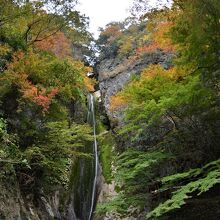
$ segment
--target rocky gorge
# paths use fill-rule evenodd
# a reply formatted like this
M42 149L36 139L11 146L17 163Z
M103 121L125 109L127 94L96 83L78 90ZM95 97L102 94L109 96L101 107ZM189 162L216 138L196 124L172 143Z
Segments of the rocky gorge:
M43 1L0 1L0 165L0 220L136 220L156 219L171 220L218 220L220 216L220 149L220 116L219 29L220 4L218 0L206 1L174 0L169 7L155 8L140 16L128 18L124 21L111 23L101 30L99 38L95 41L87 30L87 18L72 9L75 1ZM149 1L135 0L136 10L142 10L141 5ZM49 4L53 8L50 14L46 9Z

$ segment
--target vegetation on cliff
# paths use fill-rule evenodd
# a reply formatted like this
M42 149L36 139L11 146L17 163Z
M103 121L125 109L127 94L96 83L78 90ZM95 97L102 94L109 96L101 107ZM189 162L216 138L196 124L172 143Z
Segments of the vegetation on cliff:
M0 0L0 7L0 128L0 165L2 174L7 173L11 170L16 175L21 188L35 193L43 186L49 189L58 184L68 186L70 175L70 170L75 156L84 156L80 152L80 147L93 140L90 127L86 124L83 116L79 119L75 118L74 106L80 105L82 112L85 105L87 89L92 90L93 82L85 76L91 69L82 62L74 59L73 44L88 45L91 39L90 35L86 30L88 20L73 9L77 1L55 1L51 0L33 1L10 1ZM1 175L2 178L8 178L8 175Z
M114 129L118 136L118 149L119 155L116 161L117 172L115 176L119 189L119 195L114 201L100 206L100 211L117 211L125 214L137 207L144 213L147 218L168 217L189 202L191 198L196 198L220 183L219 150L220 135L219 130L220 117L219 106L219 74L220 64L219 60L220 32L220 2L216 0L205 1L197 0L174 0L171 8L166 8L149 12L142 17L143 21L139 23L133 24L126 28L119 28L120 24L110 24L101 34L99 41L104 42L102 56L127 56L128 60L141 59L146 54L162 51L176 54L169 68L156 64L149 65L115 96L111 100L111 111L125 110L124 120L125 124ZM144 3L148 1L135 1Z

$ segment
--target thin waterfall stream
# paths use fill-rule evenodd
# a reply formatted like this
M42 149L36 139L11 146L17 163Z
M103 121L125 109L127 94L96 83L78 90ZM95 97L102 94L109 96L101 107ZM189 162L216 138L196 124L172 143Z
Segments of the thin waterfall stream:
M95 110L94 105L94 96L91 94L89 94L88 103L89 103L88 116L88 117L87 121L93 126L94 144L93 149L95 160L95 169L93 185L91 201L91 206L89 214L89 216L88 220L90 220L92 217L93 212L95 203L96 189L97 180L98 170L98 149L97 145L96 130Z
M93 94L88 94L87 101L88 99L88 109L87 122L92 126L93 130L93 136L94 138L92 146L85 146L82 148L82 152L88 154L92 155L92 158L79 158L76 162L74 172L75 179L73 184L74 210L76 216L76 220L91 220L93 215L93 210L94 212L97 196L97 190L98 166L99 162L98 157L98 150L96 134L95 106L95 99Z

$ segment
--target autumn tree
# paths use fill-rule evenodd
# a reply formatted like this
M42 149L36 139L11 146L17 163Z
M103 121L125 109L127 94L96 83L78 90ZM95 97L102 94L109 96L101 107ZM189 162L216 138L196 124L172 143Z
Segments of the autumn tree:
M72 44L89 44L90 36L87 31L87 19L74 9L76 1L62 1L50 0L28 1L24 0L10 1L1 0L0 5L0 94L0 143L0 156L7 170L7 164L14 164L13 171L22 189L28 190L37 192L40 187L59 184L68 187L68 182L70 178L70 171L74 157L83 155L79 153L78 147L91 141L90 128L84 122L85 98L88 90L92 91L95 81L87 78L87 73L92 71L90 67L85 66L83 62L73 59ZM75 124L74 111L73 106L77 103L81 108L82 118L76 119L82 124Z

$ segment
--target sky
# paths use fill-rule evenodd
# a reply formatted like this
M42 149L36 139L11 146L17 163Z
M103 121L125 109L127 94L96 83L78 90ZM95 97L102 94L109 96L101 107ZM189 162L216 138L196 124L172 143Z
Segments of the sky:
M105 25L113 21L122 21L127 17L129 16L129 7L133 5L132 4L133 0L79 0L80 4L78 8L81 12L90 18L90 28L89 30L93 33L94 33L95 38L97 38L99 33L98 32L98 28L101 27L105 27Z

